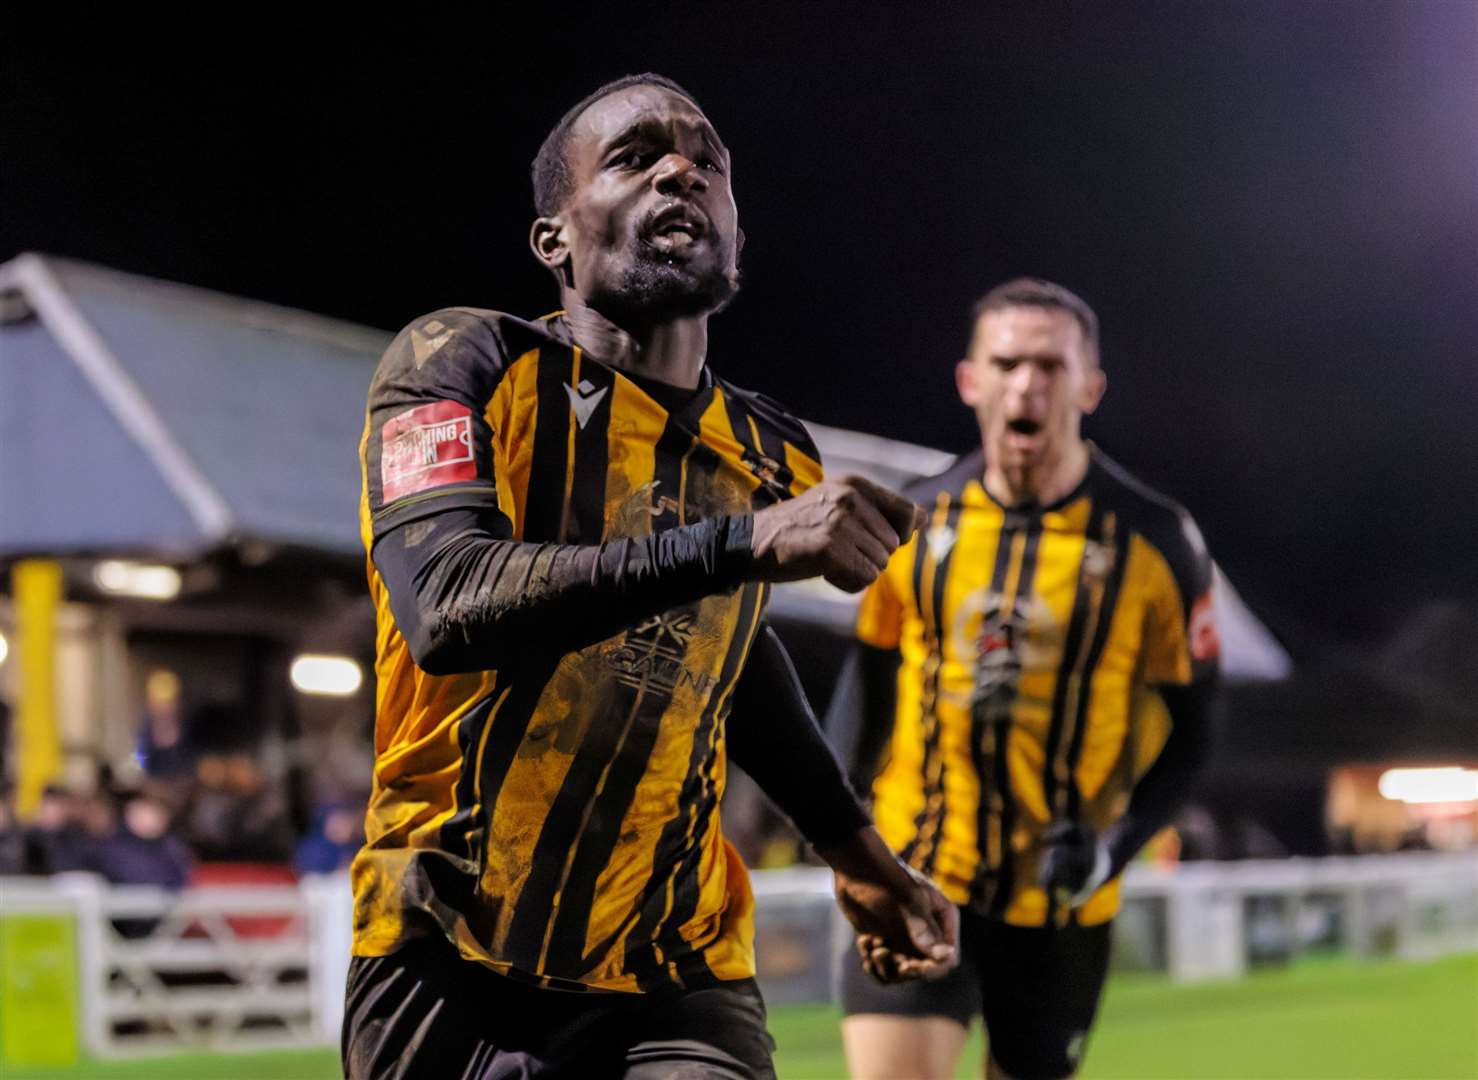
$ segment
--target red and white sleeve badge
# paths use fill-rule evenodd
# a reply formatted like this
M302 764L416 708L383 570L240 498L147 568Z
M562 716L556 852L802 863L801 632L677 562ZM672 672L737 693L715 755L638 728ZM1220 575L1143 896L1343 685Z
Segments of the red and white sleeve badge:
M399 414L385 423L381 433L381 478L384 503L433 488L476 479L476 467L471 425L471 410L459 402L442 400L415 407Z
M1216 658L1220 652L1220 644L1219 633L1214 613L1212 589L1208 589L1192 606L1189 621L1189 641L1192 658L1197 661L1208 661Z

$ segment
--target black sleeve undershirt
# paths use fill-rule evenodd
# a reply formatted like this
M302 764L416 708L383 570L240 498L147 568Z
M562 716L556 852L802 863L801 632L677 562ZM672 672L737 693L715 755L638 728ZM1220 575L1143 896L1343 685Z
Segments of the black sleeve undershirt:
M722 516L640 537L586 546L514 541L510 520L494 508L462 506L391 527L373 546L373 561L386 586L395 620L418 667L437 675L495 669L524 653L569 653L602 640L655 614L738 586L752 576L752 515Z
M825 728L832 736L843 756L851 785L865 799L870 796L874 780L881 767L895 724L898 672L902 659L898 650L880 648L858 642L853 647L844 663L828 710Z
M1149 840L1170 821L1193 793L1195 781L1209 756L1217 707L1217 679L1209 676L1190 685L1156 687L1167 707L1172 726L1160 754L1133 788L1126 811L1105 836L1110 856L1111 876L1121 872Z
M870 823L825 739L806 698L790 658L775 632L765 624L758 634L735 690L726 730L730 755L756 782L815 848L828 848L840 844Z

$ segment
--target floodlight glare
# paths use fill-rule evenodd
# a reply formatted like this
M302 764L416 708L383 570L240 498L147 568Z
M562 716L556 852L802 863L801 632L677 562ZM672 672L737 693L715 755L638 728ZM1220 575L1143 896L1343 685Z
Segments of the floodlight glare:
M107 560L98 563L93 572L93 579L100 589L110 594L157 600L169 600L177 597L181 587L180 572L171 566L142 564L118 560Z
M1453 766L1434 768L1402 768L1387 770L1378 779L1378 790L1384 798L1411 804L1458 803L1478 801L1478 770Z
M0 664L3 664L8 656L9 648L8 640L3 633L0 633Z
M313 695L346 696L354 694L362 684L362 672L358 663L348 657L327 655L304 654L295 658L290 669L290 678L293 685L300 692Z

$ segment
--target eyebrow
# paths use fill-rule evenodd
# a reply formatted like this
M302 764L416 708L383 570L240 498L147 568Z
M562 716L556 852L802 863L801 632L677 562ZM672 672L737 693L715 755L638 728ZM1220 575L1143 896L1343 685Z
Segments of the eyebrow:
M990 361L999 362L1066 363L1067 359L1063 354L1051 352L1027 352L1009 355L998 353L992 351L989 356Z

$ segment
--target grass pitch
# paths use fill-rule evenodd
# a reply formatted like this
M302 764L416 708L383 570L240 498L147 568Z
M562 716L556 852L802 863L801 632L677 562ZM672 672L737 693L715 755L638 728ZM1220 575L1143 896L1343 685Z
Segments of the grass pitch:
M1158 976L1121 976L1112 980L1080 1074L1086 1080L1201 1080L1356 1080L1373 1077L1406 1080L1478 1080L1478 953L1419 964L1314 961L1228 983L1178 987ZM4 1080L331 1080L340 1075L333 1051L175 1057L126 1062L87 1062L73 1069L34 1071L2 1068ZM776 1064L781 1080L827 1080L845 1077L835 1010L827 1005L772 1009L770 1024L778 1045ZM975 1030L957 1076L977 1076L984 1038Z

